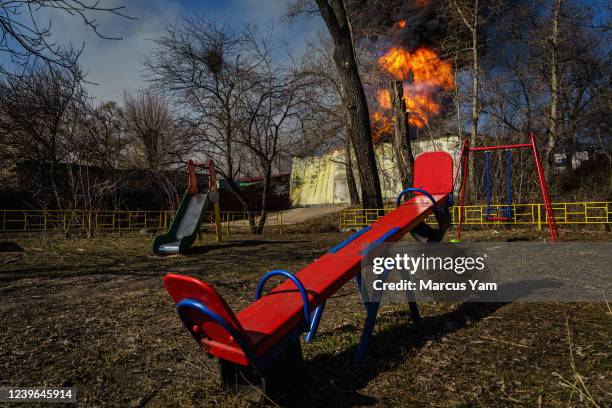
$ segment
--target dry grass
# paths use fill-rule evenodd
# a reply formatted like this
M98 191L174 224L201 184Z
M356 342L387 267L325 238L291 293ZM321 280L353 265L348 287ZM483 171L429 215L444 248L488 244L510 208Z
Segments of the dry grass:
M23 248L24 252L0 252L0 345L0 385L23 385L76 386L80 406L244 406L248 403L222 390L216 379L216 362L201 353L182 326L160 281L167 272L179 272L203 278L214 285L236 311L251 303L257 280L266 271L278 267L298 271L347 234L331 233L261 237L233 237L231 242L218 243L189 255L160 258L150 255L150 236L99 237L91 241L35 236L3 236L0 241L11 241ZM606 303L556 304L549 303L481 304L422 304L423 325L418 329L409 322L409 314L404 305L383 304L368 359L359 365L353 361L364 316L354 285L346 285L328 302L317 340L305 346L305 387L277 403L292 406L430 406L434 407L527 406L611 406L611 317Z

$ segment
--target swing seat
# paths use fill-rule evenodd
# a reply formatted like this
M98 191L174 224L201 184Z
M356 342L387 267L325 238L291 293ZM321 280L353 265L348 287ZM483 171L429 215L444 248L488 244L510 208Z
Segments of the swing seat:
M510 221L514 221L514 215L512 209L513 208L502 208L504 209L499 209L496 211L498 215L494 216L488 213L486 214L485 219L487 221L502 221L506 222ZM502 215L499 215L500 211Z
M514 219L515 218L507 217L486 217L486 221L513 221Z
M485 151L485 177L487 200L487 206L485 216L485 221L498 221L505 222L514 221L514 216L512 207L511 182L511 164L510 149L506 149L507 157L507 201L508 199L507 207L492 209L491 201L490 174L490 157L491 153L489 149ZM490 215L493 211L496 215L494 216Z

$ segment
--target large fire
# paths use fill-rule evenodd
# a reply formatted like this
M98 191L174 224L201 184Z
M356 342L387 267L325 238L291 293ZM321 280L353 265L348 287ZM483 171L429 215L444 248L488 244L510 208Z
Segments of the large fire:
M445 89L452 89L454 81L451 63L440 60L435 51L428 48L422 47L411 53L399 47L394 47L378 59L379 64L390 73L398 79L403 80L410 80L410 74L412 73L414 84L419 85L425 84Z
M431 117L440 113L441 107L435 99L436 92L443 90L451 90L454 86L454 77L451 63L440 59L434 50L424 47L418 48L413 53L399 47L394 47L378 59L380 66L391 74L397 79L403 81L404 96L409 113L409 124L422 128L428 124ZM388 90L379 90L376 96L381 110L391 110L391 98Z

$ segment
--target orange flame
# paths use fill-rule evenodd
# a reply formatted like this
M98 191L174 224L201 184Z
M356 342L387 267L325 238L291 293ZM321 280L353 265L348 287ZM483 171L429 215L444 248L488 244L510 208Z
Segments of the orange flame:
M426 126L429 122L431 116L439 114L441 109L440 105L429 96L424 94L417 94L411 95L405 95L404 99L405 99L407 108L409 112L408 121L411 125L421 128ZM406 90L405 86L405 92L410 92L410 90Z
M372 138L374 142L378 142L383 136L390 134L393 130L393 124L389 117L380 111L375 111L370 115L372 134Z
M405 28L407 24L405 20L401 20L397 22L397 25L399 29L401 29Z
M421 127L426 126L432 116L440 113L442 107L434 100L435 93L440 90L448 90L454 88L454 77L451 64L440 59L434 51L428 48L422 47L411 53L399 47L393 47L378 60L379 64L396 78L407 82L404 86L404 96L409 113L409 123L414 126ZM391 101L389 91L381 90L376 94L381 109L387 110L391 108Z
M391 101L391 97L389 91L385 89L383 89L378 91L376 97L379 105L383 110L387 110L391 109L392 106Z
M452 67L450 63L440 60L435 51L428 48L422 47L411 53L401 48L393 47L386 54L379 58L379 64L399 80L410 80L410 73L412 73L414 84L425 83L437 86L444 89L452 89L454 85Z

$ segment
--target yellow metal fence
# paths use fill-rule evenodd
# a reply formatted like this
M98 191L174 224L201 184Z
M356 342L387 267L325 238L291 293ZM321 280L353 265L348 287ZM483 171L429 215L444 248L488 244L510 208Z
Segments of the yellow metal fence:
M552 203L554 214L557 224L612 224L612 202L571 202L566 203ZM514 217L512 221L490 221L486 219L486 205L463 206L463 225L492 225L496 224L517 225L536 225L541 229L542 225L546 225L546 216L544 203L536 203L532 204L512 204ZM340 210L340 228L361 228L377 220L380 216L393 210L393 208L375 209L352 208ZM452 224L458 224L460 207L454 206L452 210ZM492 210L503 209L508 206L501 205L492 205ZM435 223L434 217L430 216L426 221L430 223Z
M0 232L37 231L73 231L78 230L90 233L152 229L162 232L168 229L174 215L174 211L125 211L99 210L95 211L79 210L0 210ZM557 224L612 224L612 202L574 202L552 204ZM513 204L514 217L512 221L486 221L486 205L467 206L463 208L464 216L463 221L464 225L492 225L496 224L535 225L541 228L546 222L544 204ZM339 211L340 225L342 229L360 228L370 224L394 208L366 209L357 208L343 209ZM248 232L249 227L247 211L220 211L223 234ZM283 222L283 212L268 214L265 230L282 233L287 224ZM215 224L212 212L206 212L201 229L214 232ZM459 207L455 205L452 209L452 220L455 225L459 218ZM427 223L436 223L432 215L427 219ZM494 209L503 209L506 205L494 205ZM252 213L253 217L258 221L259 213Z
M0 210L0 232L39 231L82 231L87 233L98 232L111 232L150 229L160 232L166 231L171 224L175 211L154 211L82 210ZM243 211L220 211L220 217L224 234L249 231L248 213ZM266 225L267 230L273 229L278 232L283 233L283 214L280 212L268 214ZM215 225L213 211L205 212L201 229L214 231ZM259 213L252 212L252 216L259 222Z

